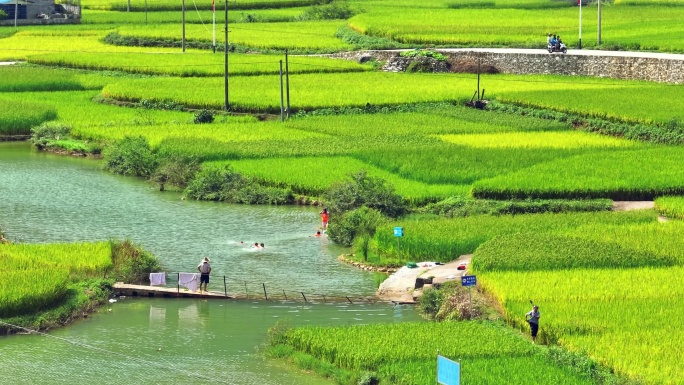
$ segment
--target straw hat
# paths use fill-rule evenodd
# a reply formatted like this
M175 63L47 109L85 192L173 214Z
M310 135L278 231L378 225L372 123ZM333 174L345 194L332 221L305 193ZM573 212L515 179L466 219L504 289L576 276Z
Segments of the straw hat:
M210 262L210 261L208 257L204 257L203 262Z

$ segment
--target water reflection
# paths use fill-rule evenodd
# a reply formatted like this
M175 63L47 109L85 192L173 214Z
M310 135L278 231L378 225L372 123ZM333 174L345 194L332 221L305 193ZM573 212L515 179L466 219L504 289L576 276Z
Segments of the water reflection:
M209 383L228 383L237 385L326 384L330 382L285 369L276 362L265 360L257 350L265 341L267 330L279 320L286 320L291 326L312 325L341 325L417 321L418 317L413 308L387 305L359 305L278 303L216 300L212 301L200 301L189 299L139 299L125 298L90 319L53 332L53 338L37 336L14 336L0 339L0 383L27 384L62 384L85 383L122 384L136 383L175 384L188 382ZM207 378L195 376L198 372L208 374Z

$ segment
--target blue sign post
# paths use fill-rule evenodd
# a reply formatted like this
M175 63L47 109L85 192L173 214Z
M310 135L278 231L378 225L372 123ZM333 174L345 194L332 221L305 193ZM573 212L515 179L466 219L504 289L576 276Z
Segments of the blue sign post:
M394 235L397 239L397 256L399 256L400 248L400 238L403 237L404 233L403 232L403 227L394 227Z
M460 385L460 363L453 361L442 356L438 354L437 359L437 380L438 384L447 385Z
M477 281L476 279L476 275L467 276L465 275L461 277L462 279L462 286L468 287L469 291L470 310L471 316L473 312L472 308L472 304L471 287L476 285Z
M466 276L465 275L461 277L462 279L462 286L470 287L471 286L475 286L477 282L476 279L476 275Z

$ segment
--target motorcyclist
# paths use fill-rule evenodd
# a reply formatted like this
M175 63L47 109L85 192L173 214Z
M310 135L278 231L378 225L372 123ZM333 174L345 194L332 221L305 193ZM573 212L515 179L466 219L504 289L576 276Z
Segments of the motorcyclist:
M556 42L556 50L560 50L562 41L560 37L561 36L558 36Z
M551 48L556 47L557 43L557 39L556 35L553 35L551 41Z

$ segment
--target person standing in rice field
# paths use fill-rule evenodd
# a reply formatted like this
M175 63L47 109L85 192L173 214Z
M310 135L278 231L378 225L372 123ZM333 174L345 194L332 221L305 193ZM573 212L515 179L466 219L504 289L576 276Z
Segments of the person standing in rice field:
M537 306L535 304L530 312L526 313L525 317L530 326L531 334L533 342L536 343L536 339L538 331L539 325L540 313Z

